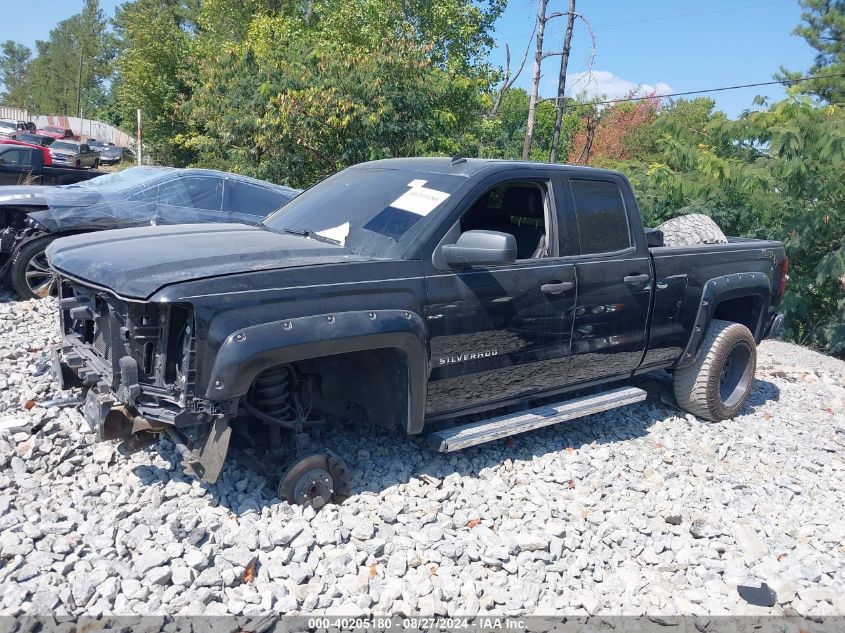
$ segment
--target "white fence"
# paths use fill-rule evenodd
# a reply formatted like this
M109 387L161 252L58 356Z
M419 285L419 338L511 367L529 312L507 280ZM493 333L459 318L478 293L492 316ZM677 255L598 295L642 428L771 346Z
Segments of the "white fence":
M33 122L37 127L41 128L48 125L52 125L70 129L83 140L93 138L106 142L111 142L117 145L127 147L134 147L135 143L134 137L109 124L99 121L82 118L60 115L32 115L23 109L0 106L0 118Z

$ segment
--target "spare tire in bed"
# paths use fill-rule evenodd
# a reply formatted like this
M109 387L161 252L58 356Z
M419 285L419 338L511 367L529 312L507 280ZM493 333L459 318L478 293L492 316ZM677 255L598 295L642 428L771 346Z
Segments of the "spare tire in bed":
M727 238L715 222L708 216L701 214L690 214L671 219L655 227L663 233L664 246L682 246L727 243Z

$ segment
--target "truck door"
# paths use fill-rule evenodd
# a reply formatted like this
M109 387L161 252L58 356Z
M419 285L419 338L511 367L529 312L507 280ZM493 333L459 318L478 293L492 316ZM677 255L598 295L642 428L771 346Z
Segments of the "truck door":
M33 170L33 165L40 165L40 162L34 162L37 158L33 153L39 151L24 147L11 145L0 145L0 185L11 185L26 184L27 179L30 177Z
M551 175L532 169L525 172L531 177L513 178L517 173L501 174L491 182L485 182L474 195L469 195L460 215L435 249L426 281L429 301L426 314L431 344L431 371L426 412L433 416L550 390L565 384L569 354L575 294L575 266L558 256L558 241L556 237L556 200L562 193ZM493 230L513 234L517 242L517 262L507 265L452 269L437 257L441 245L454 243L462 232L476 229Z
M561 182L571 204L561 208L571 209L564 221L569 223L574 244L571 249L579 253L575 258L577 295L572 342L572 356L569 367L568 383L574 384L612 377L629 375L639 366L647 345L647 330L652 282L651 264L639 213L629 187L624 180L613 175L585 176L571 174Z

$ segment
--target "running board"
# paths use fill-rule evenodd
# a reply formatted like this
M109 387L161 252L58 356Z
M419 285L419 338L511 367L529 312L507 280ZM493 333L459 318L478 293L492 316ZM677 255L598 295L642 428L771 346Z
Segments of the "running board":
M647 396L646 391L633 387L623 387L566 401L441 430L428 435L429 446L440 452L450 452L509 436L544 427L592 414L643 401Z

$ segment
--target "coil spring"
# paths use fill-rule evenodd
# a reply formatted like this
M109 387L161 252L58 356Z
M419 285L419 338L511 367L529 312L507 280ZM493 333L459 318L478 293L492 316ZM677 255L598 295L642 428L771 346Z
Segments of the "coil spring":
M293 368L288 365L283 365L266 370L256 378L250 394L249 400L254 408L269 418L282 423L292 423L297 421L299 409L294 389L296 378Z

